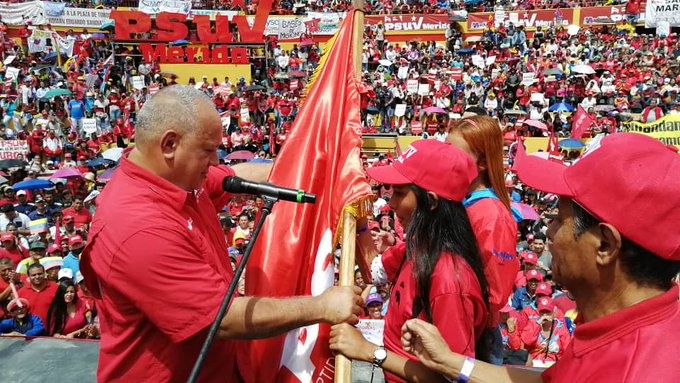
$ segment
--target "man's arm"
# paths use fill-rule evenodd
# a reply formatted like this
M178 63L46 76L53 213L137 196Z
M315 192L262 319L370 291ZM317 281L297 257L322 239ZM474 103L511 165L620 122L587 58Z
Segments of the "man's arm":
M234 171L237 176L246 180L253 182L266 182L269 176L273 164L251 163L246 162L237 164L231 167Z
M290 330L320 322L334 324L345 322L356 324L361 313L363 302L360 296L361 290L357 287L334 287L317 297L267 298L261 297L239 297L234 299L226 315L221 322L218 337L223 338L256 339L266 338L284 333Z
M435 326L419 319L413 319L406 322L402 329L402 344L405 351L412 353L426 366L454 381L458 379L466 357L452 352L442 338ZM476 361L470 377L470 382L477 383L543 383L541 372L517 368L507 368L493 365L480 361Z

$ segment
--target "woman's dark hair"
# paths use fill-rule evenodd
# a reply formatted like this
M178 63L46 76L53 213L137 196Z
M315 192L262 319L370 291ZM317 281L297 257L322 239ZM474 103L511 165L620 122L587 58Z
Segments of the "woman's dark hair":
M675 261L664 259L625 238L622 237L621 254L621 263L624 270L632 279L635 282L640 285L668 290L672 287L674 278L680 273L680 261ZM592 227L600 223L600 221L575 202L572 200L572 207L574 219L574 235L576 239Z
M53 301L48 312L46 331L49 335L53 335L57 333L61 334L66 323L68 313L67 312L67 305L64 299L68 287L74 287L76 294L74 294L73 302L74 304L78 302L77 289L73 280L68 279L59 283L57 291Z
M417 205L406 233L406 256L413 264L413 272L416 283L417 297L413 305L420 305L428 321L432 320L429 296L431 285L431 278L436 265L443 252L448 252L461 257L471 267L479 282L484 302L488 309L488 284L483 272L483 267L477 241L463 204L440 198L436 203L427 191L415 185L410 185L416 196ZM484 355L480 349L476 348L478 357ZM439 204L433 209L434 203Z

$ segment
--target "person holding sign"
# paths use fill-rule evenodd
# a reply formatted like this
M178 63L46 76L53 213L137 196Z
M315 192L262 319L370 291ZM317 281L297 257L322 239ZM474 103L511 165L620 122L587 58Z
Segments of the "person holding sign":
M676 279L680 270L680 250L677 227L680 217L680 158L676 151L649 137L628 133L618 133L606 137L587 150L578 162L568 167L548 160L526 155L517 159L517 174L524 183L534 188L559 195L559 215L552 222L548 231L553 257L553 279L568 289L575 299L579 309L579 317L573 338L558 361L544 372L497 367L471 359L450 350L435 326L420 320L408 320L402 329L402 343L404 350L417 356L423 364L452 380L501 383L566 382L643 382L668 383L680 381L677 351L668 344L680 338L680 303L678 299L679 288Z

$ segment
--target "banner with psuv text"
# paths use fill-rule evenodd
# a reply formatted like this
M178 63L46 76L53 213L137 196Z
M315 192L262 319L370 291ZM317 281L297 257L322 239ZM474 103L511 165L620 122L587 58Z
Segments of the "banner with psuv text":
M680 27L680 0L647 0L645 14L645 28L655 28L665 24L668 27Z
M0 140L0 160L9 159L25 159L29 151L28 144L26 140Z
M642 134L649 136L658 140L667 145L672 145L680 149L680 114L669 114L654 122L646 124L638 122L624 122L622 127L623 131Z

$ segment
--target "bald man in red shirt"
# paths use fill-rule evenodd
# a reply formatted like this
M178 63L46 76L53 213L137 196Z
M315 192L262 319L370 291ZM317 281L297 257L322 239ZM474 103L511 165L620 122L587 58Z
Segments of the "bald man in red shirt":
M225 237L217 216L230 198L221 188L223 178L235 174L260 182L266 178L270 167L246 163L236 168L218 167L217 149L223 140L221 120L210 99L192 87L175 85L161 90L143 106L138 115L135 148L122 158L119 170L98 198L98 207L81 260L81 271L100 311L101 343L97 379L102 382L185 382L233 278ZM264 338L284 333L292 329L316 323L357 323L363 305L358 288L334 287L315 297L270 298L254 297L235 297L221 322L217 337L203 366L199 381L240 382L241 378L237 366L237 356L240 364L246 353L238 353L238 347L245 347L231 339Z

